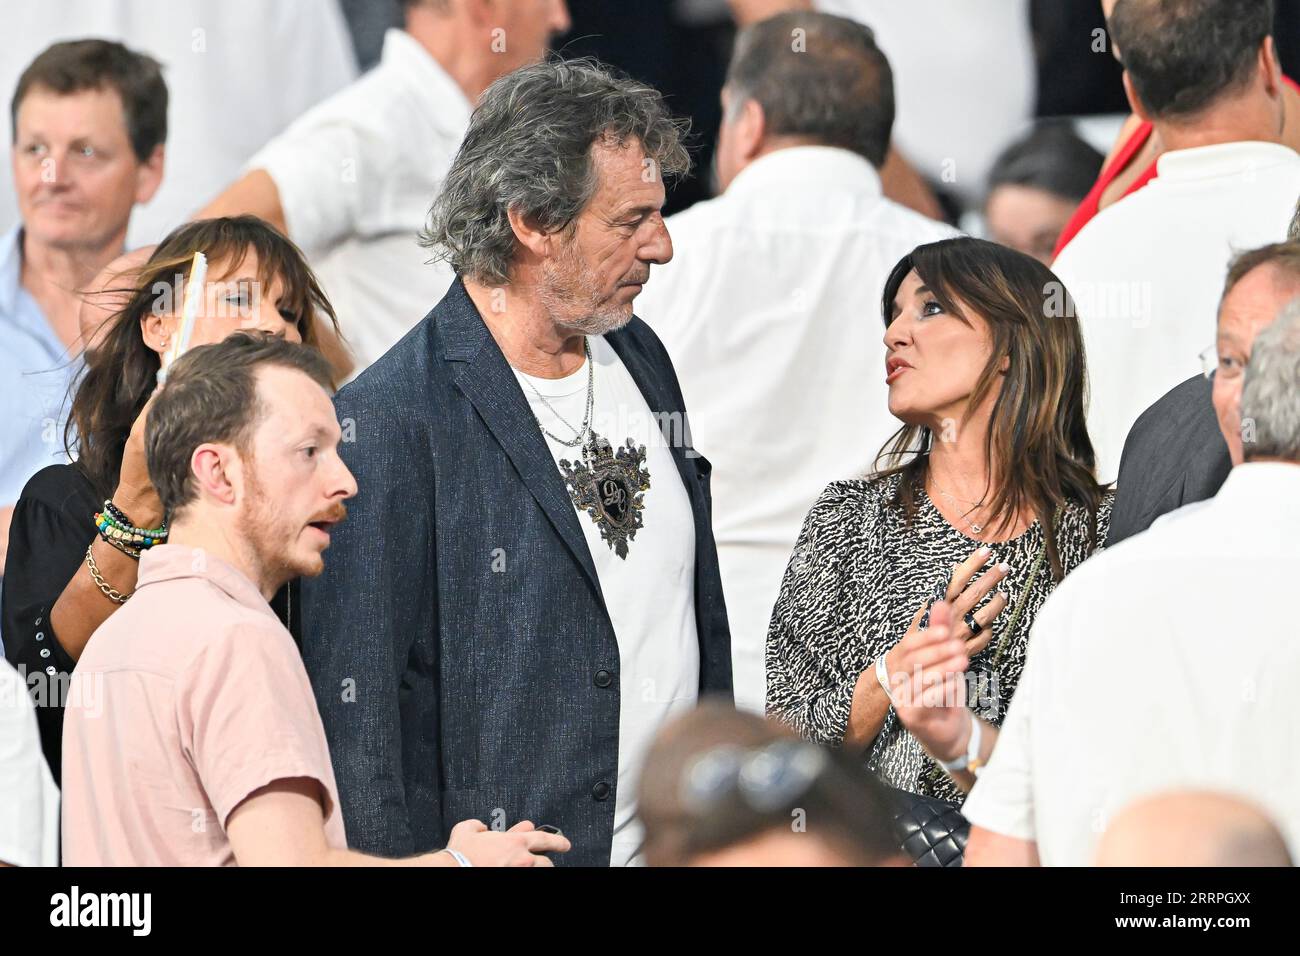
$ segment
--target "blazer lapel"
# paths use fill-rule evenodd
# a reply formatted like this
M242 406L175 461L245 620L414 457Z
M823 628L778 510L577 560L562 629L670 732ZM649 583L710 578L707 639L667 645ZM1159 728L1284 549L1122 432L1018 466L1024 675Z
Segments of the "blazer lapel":
M604 603L599 580L575 510L558 469L515 376L458 278L447 296L448 311L439 319L444 347L444 359L462 364L453 377L456 385L474 407L517 470L524 483L588 577L598 598Z
M690 447L686 433L686 422L684 409L674 407L663 384L661 371L651 364L642 350L636 347L626 330L620 330L605 337L618 355L634 381L651 411L657 418L661 432L669 448L694 509L698 511L703 505L697 470L694 464L686 458L686 449Z

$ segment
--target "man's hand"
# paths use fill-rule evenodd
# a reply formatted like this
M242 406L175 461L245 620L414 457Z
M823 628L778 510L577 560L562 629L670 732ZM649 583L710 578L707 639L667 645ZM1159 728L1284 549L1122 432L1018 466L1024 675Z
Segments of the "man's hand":
M479 820L467 820L454 825L447 847L465 855L475 867L512 867L553 866L552 861L542 854L567 852L572 845L563 835L537 831L530 821L521 821L506 831L493 831Z
M924 631L917 628L921 615L919 611L907 635L890 653L887 663L896 714L903 725L933 757L951 761L964 751L969 739L973 717L968 708L965 672L969 662L969 643L953 632L953 607L944 600L931 607L930 624Z

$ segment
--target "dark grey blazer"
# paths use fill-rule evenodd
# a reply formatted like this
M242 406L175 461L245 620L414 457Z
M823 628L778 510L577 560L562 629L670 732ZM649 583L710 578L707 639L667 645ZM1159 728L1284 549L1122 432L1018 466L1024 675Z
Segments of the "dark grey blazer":
M1117 492L1106 542L1108 546L1147 529L1158 517L1188 504L1215 496L1231 468L1231 461L1214 412L1211 382L1198 374L1165 394L1139 417L1125 440L1117 483Z
M445 846L451 825L467 817L508 825L523 819L560 827L574 847L561 862L604 866L609 860L617 782L621 683L617 642L577 514L517 380L458 279L441 302L387 354L337 394L336 409L344 431L343 455L360 488L325 555L325 573L305 586L302 599L303 651L328 736L350 847L383 855L405 855ZM678 440L671 450L695 514L695 586L701 693L731 694L730 642L711 521L709 464ZM608 337L653 412L686 413L671 360L650 328L637 319Z

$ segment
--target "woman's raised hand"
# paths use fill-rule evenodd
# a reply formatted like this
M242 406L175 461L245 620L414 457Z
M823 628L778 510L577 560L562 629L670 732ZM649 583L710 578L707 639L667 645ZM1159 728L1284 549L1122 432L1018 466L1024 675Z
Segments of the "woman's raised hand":
M891 653L894 659L887 661L894 709L901 723L928 752L948 759L962 747L970 732L965 674L969 661L969 641L962 636L969 631L956 623L954 609L944 600L931 607L929 627L922 630L918 628L924 607L916 616L907 636Z
M137 526L150 528L159 526L163 519L163 510L161 502L149 477L145 449L145 433L148 416L159 392L156 388L133 424L124 448L118 486L113 495L114 502Z
M944 599L951 605L954 631L966 641L967 653L972 656L986 647L992 636L992 623L1008 604L1006 593L998 591L979 611L973 611L986 596L1004 580L1010 569L1007 564L1001 563L989 569L977 580L973 580L976 574L987 565L992 556L991 548L982 547L955 566ZM966 615L972 612L978 628L973 631L966 620Z

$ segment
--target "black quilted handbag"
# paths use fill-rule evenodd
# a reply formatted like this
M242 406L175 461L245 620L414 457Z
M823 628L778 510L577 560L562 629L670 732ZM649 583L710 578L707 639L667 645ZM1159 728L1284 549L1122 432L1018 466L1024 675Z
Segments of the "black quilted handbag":
M918 867L960 867L969 834L970 825L958 808L938 799L891 788L888 795L895 809L893 821L895 832L904 851Z

